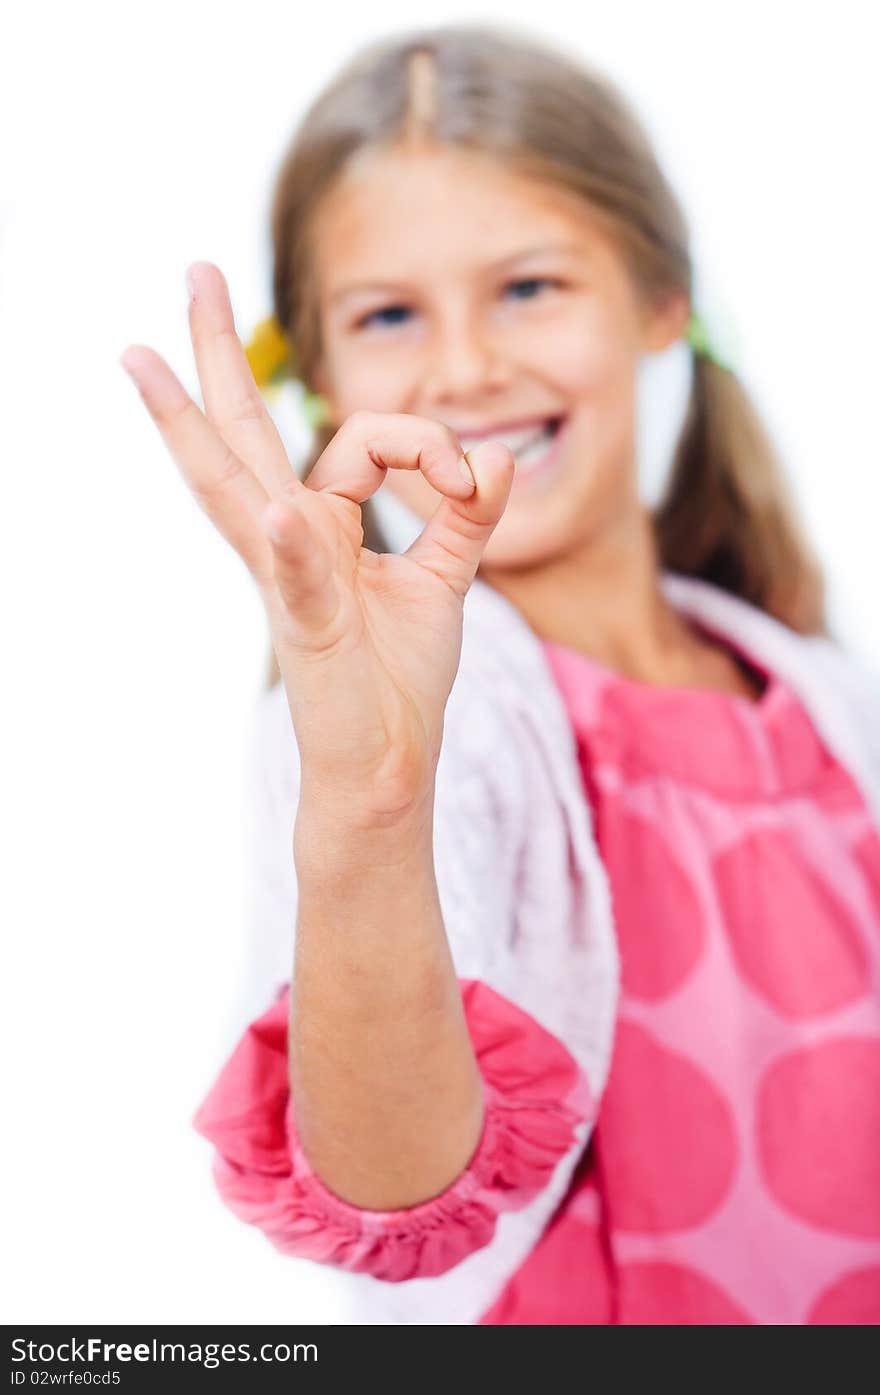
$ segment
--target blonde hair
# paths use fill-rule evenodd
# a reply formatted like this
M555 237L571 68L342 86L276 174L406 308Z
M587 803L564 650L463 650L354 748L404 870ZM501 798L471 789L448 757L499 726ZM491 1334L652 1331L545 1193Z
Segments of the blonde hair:
M585 200L612 231L639 293L648 299L682 291L691 302L693 276L686 219L633 109L608 78L543 41L509 28L459 24L417 31L370 44L350 60L307 110L280 166L272 203L274 318L296 350L296 372L309 386L321 355L319 316L311 289L309 232L320 201L359 151L419 139L491 155L520 173L574 192ZM745 599L802 633L826 633L821 569L802 531L780 459L755 406L735 373L702 355L695 356L692 394L665 496L653 515L661 567L705 579ZM388 551L368 502L363 507L365 546ZM307 471L334 434L326 426L317 430ZM272 657L269 684L280 675Z

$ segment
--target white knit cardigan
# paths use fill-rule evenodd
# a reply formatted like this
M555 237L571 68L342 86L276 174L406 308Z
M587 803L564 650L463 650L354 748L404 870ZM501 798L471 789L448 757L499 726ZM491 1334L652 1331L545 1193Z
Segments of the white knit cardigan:
M513 605L477 577L465 599L461 661L446 710L443 745L437 771L435 814L435 871L445 926L459 976L482 980L530 1014L564 1043L586 1073L594 1098L600 1101L609 1069L619 991L619 961L608 879L597 849L571 725L539 640ZM704 582L665 572L660 581L671 604L779 676L798 694L822 738L859 784L880 827L880 683L829 640L802 637L750 605ZM297 897L291 838L298 794L298 754L285 694L279 683L257 702L252 793L253 900L246 975L236 1013L239 1024L264 1012L292 971ZM441 1276L392 1283L339 1270L340 1321L359 1323L475 1323L531 1251L565 1191L593 1126L585 1122L542 1193L522 1210L501 1213L492 1241Z

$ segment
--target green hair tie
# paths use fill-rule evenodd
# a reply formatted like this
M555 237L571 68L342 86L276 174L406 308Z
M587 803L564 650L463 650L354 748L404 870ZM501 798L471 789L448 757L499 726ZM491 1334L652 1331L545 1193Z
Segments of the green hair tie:
M703 357L713 362L718 366L732 373L737 372L731 357L722 355L713 343L704 317L695 311L692 311L684 336L696 357Z
M329 405L324 397L320 394L312 391L303 384L302 409L309 425L315 431L329 422Z

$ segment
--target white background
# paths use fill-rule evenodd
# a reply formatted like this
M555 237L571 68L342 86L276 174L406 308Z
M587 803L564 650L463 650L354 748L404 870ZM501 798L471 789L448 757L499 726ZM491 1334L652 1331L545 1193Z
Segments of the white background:
M276 164L302 106L362 40L421 23L500 18L562 41L615 76L643 114L692 220L698 276L738 327L742 369L782 447L831 582L832 618L843 640L878 665L878 250L876 38L871 3L558 3L413 6L376 0L356 14L331 3L149 4L18 6L0 55L0 238L4 651L2 927L10 965L3 974L4 1190L5 1322L236 1322L330 1320L335 1312L326 1270L285 1258L221 1207L209 1178L209 1148L188 1121L227 1049L245 895L241 814L248 722L268 651L261 610L246 571L195 505L116 358L131 341L153 344L196 390L185 311L184 268L194 259L214 259L228 275L241 333L269 311L267 207Z

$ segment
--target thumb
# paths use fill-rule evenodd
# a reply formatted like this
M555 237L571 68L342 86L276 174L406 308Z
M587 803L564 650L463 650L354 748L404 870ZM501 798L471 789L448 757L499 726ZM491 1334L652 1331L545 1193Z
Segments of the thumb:
M510 450L499 441L486 441L464 455L475 481L475 489L469 497L463 500L444 497L422 532L404 554L442 579L463 598L471 585L485 547L507 504L515 468L514 458Z

